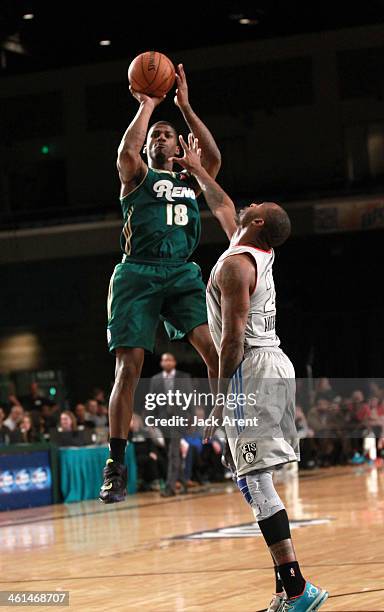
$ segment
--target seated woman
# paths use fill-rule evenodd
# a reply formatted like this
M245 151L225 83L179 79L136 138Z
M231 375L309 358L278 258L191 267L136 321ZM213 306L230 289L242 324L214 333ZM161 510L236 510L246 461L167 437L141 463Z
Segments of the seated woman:
M63 411L60 415L59 425L55 428L50 430L50 441L62 447L65 446L84 446L92 443L92 433L88 430L79 431L77 427L77 421L75 415L70 411Z
M10 443L16 444L27 443L34 443L43 442L44 440L43 436L40 432L38 428L33 421L30 413L24 413L23 417L21 421L15 429L10 434Z

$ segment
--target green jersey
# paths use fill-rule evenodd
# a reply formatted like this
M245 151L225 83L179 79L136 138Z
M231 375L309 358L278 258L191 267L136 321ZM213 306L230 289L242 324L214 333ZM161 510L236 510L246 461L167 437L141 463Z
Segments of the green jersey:
M126 256L139 259L153 259L174 262L178 260L186 260L192 254L199 242L201 230L200 215L196 195L188 175L181 173L172 172L148 168L145 178L131 193L121 199L121 203L124 220L124 225L121 235L121 248Z

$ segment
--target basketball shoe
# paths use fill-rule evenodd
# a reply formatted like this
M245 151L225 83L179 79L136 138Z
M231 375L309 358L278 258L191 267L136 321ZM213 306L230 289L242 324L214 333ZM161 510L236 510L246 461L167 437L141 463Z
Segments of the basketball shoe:
M266 612L279 612L280 609L282 604L285 600L284 593L280 593L282 594L274 594L272 599Z
M101 487L99 495L99 500L106 504L119 502L124 500L127 494L127 467L124 465L114 461L109 458L103 471L104 477L103 485Z
M319 588L307 581L303 594L294 598L283 600L276 612L316 612L325 602L328 597L328 592L320 588Z

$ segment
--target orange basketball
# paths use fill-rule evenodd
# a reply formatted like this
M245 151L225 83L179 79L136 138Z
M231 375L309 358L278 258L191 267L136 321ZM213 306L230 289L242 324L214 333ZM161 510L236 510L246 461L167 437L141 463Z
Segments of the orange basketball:
M131 63L128 70L128 79L133 89L139 92L155 97L160 97L165 95L173 87L175 80L175 69L173 64L168 57L161 53L156 51L147 51L137 56Z

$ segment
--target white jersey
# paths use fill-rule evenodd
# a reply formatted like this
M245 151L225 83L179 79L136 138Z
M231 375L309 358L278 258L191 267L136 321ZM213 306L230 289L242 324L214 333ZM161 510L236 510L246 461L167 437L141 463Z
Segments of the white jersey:
M276 313L276 296L272 270L274 259L274 250L265 251L249 245L236 245L237 234L231 240L230 247L221 255L211 272L207 288L207 304L209 329L217 351L220 352L220 347L222 332L221 294L215 278L219 264L228 257L236 254L247 253L254 259L257 271L257 278L255 290L250 297L250 307L245 332L245 347L277 347L281 343L275 331Z

